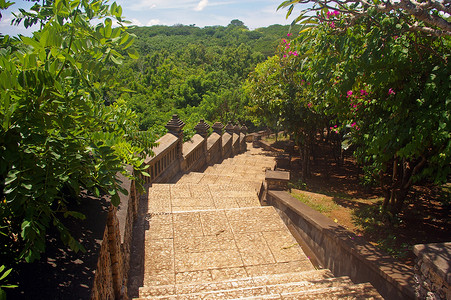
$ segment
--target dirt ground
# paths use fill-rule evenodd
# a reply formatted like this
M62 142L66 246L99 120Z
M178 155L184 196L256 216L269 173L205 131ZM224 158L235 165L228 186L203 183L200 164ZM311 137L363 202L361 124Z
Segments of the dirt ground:
M362 184L363 173L352 156L345 156L343 164L339 164L333 157L330 146L324 143L315 150L316 157L311 167L311 177L303 181L300 179L301 167L300 157L296 148L287 147L287 141L280 141L272 144L280 153L290 153L290 164L292 195L301 201L321 212L336 222L363 237L368 241L408 265L413 265L415 257L412 251L413 245L418 244L451 241L450 193L451 187L448 183L447 187L425 186L415 186L410 193L403 211L399 217L390 224L379 213L380 204L383 199L381 191L378 187L367 187Z

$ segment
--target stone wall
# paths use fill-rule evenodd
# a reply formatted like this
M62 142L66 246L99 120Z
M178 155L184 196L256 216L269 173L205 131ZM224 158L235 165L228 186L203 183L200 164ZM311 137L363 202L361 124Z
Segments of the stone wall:
M415 282L416 280L415 293L417 299L440 300L451 300L451 242L448 243L422 244L414 246L414 252L417 256L415 268Z

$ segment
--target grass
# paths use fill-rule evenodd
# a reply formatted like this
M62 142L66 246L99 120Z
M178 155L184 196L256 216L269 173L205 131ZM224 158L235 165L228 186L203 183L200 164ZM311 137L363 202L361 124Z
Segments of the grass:
M331 212L339 208L339 205L338 205L331 201L328 201L326 196L320 197L322 196L311 196L297 192L296 192L291 194L294 196L294 197L310 207L322 213L326 214Z
M275 134L271 134L270 136L264 137L264 140L267 142L272 143L276 142L276 138ZM290 139L288 135L286 137L282 134L279 134L277 138L277 141L289 141Z
M339 224L358 235L364 235L370 243L394 257L400 259L406 259L411 252L411 244L398 240L399 230L403 223L398 219L387 219L387 216L383 215L380 209L381 198L367 199L360 199L347 196L343 197L342 193L329 193L325 194L308 192L296 189L292 189L291 195L303 203L328 217Z

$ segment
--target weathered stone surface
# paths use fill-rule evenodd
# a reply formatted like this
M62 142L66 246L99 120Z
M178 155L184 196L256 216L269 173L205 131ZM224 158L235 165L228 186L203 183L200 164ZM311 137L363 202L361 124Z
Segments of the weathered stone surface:
M145 264L144 286L140 290L140 297L163 299L233 299L237 298L262 299L276 299L295 298L295 294L311 297L303 292L307 290L322 290L327 293L340 295L339 290L342 285L351 285L349 278L332 278L331 271L315 269L273 207L261 207L258 195L267 170L274 169L274 158L257 155L261 149L252 149L248 152L225 160L219 165L210 166L204 173L191 173L183 175L175 185L155 185L149 189L149 208L150 216L148 228L145 234ZM231 145L222 149L231 149L232 134L227 138L221 140ZM233 126L229 124L229 131L234 130Z

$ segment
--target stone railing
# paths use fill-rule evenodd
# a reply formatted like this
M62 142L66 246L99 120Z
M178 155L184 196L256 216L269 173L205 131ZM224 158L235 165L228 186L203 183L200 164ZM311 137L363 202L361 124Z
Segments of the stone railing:
M414 270L415 270L415 280L416 282L415 291L417 299L446 300L451 299L451 242L445 243L423 244L415 245L414 252L417 258Z
M208 165L212 165L246 150L246 127L234 126L230 122L225 128L219 121L212 126L213 133L208 137L209 125L201 120L195 128L197 133L188 141L183 144L183 128L185 124L175 114L165 127L168 129L168 133L156 141L158 146L152 149L154 154L145 159L146 170L150 176L142 178L147 187L153 183L168 183L181 174L205 169ZM137 217L139 200L140 196L135 189L135 183L118 174L122 182L122 187L128 191L128 196L121 195L121 202L118 208L111 205L109 211L98 258L95 276L91 291L91 299L128 299L128 275L130 267L130 258L133 229L133 224ZM223 127L226 132L222 133Z

